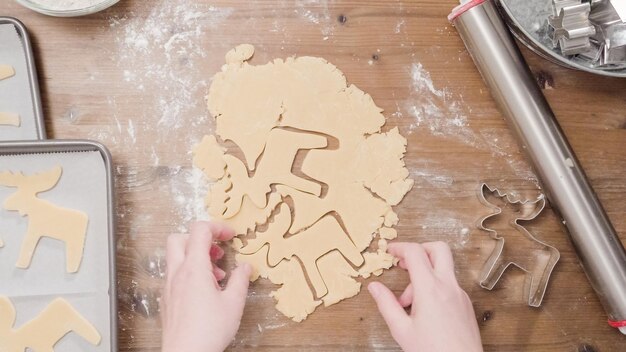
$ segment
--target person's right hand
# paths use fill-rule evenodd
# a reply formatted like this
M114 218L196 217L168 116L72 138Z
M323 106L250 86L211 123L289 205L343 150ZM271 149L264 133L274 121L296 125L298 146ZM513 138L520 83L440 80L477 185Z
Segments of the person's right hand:
M466 292L459 286L455 276L453 259L449 246L443 242L421 243L394 243L388 245L388 252L400 259L399 265L408 271L411 283L398 299L383 283L372 282L368 288L390 330L393 337L404 351L437 352L478 352L483 351L478 327L472 304ZM412 306L410 314L406 312L404 307Z
M161 303L162 325L163 334L162 341L162 352L220 352L225 350L233 340L240 325L248 290L251 267L245 263L233 270L227 285L224 289L217 283L225 277L225 272L214 263L223 256L225 252L213 241L228 241L234 236L233 230L222 224L203 222L196 222L191 227L189 235L170 235L167 244L167 271L166 282Z

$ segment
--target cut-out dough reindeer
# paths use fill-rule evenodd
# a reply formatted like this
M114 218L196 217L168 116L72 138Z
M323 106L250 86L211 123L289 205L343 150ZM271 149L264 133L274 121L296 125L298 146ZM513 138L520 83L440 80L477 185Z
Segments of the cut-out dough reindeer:
M493 213L479 220L478 227L490 233L491 237L497 241L496 246L482 270L480 286L491 291L509 266L513 265L525 271L530 278L528 289L528 305L535 307L540 307L553 269L560 257L558 250L551 246L538 240L522 226L517 221L530 221L538 216L545 206L545 199L541 197L534 201L513 201L505 194L500 193L496 188L490 188L487 184L482 184L479 191L479 197L484 204L494 210ZM515 248L506 247L506 242L515 240ZM542 254L546 259L542 260L537 253Z
M4 112L0 111L0 125L8 125L18 127L20 126L20 119L18 114ZM15 75L15 72L13 67L9 65L4 65L0 64L0 81L11 77Z
M67 333L74 332L96 347L101 341L101 336L94 326L77 312L65 299L58 298L53 301L35 318L24 324L19 329L14 329L16 314L15 308L9 298L0 296L0 351L7 352L24 352L27 348L35 352L54 352L54 347Z
M267 259L269 266L273 267L277 265L284 259L289 259L295 256L300 260L315 291L317 297L323 297L328 291L317 265L317 260L329 252L337 250L349 261L355 266L361 266L365 260L359 250L358 250L333 216L327 215L309 228L299 233L287 237L292 218L290 207L285 202L280 205L280 211L274 218L274 222L270 224L266 232L258 233L255 239L248 240L248 244L238 251L242 254L253 254L257 252L264 246L269 244L269 249Z
M82 258L88 223L88 218L85 213L75 210L62 208L37 197L38 193L47 191L56 186L62 174L62 168L58 166L48 171L28 176L18 173L6 172L0 173L0 185L18 188L15 193L6 198L3 205L6 210L13 211L18 211L21 216L28 216L28 227L22 245L19 257L16 266L20 268L29 268L36 246L42 237L48 237L65 242L66 250L66 268L67 272L73 273L78 271Z

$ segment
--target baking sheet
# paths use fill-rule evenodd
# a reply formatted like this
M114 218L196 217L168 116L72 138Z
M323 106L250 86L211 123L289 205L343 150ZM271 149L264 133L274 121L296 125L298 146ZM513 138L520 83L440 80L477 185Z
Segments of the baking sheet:
M15 71L15 75L0 82L0 111L19 114L21 122L20 127L0 125L0 141L31 140L43 139L45 135L43 131L41 109L36 74L30 51L30 46L27 42L26 35L11 19L0 17L0 63L12 66Z
M111 351L111 319L116 317L112 315L109 294L112 290L110 278L109 237L107 170L101 152L79 152L0 156L0 171L20 171L27 175L48 170L57 165L63 167L63 173L56 187L49 191L39 194L39 198L47 200L59 206L82 211L88 215L89 221L83 257L79 271L74 274L65 272L65 248L63 242L43 237L37 247L30 267L25 270L15 267L22 239L28 224L28 217L20 217L18 213L0 209L0 234L5 245L0 251L0 295L8 296L16 306L17 314L16 327L31 319L56 297L63 297L98 329L103 338L99 347L94 347L75 334L68 334L57 345L55 352L94 351ZM15 189L0 185L0 205Z

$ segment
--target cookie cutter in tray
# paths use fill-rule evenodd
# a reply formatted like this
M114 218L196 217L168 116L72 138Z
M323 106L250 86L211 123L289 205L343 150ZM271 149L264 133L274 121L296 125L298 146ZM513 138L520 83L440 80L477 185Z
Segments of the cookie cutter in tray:
M502 193L496 188L489 187L486 183L482 183L478 191L478 195L481 202L494 211L478 220L478 228L489 233L491 238L498 242L482 269L480 280L480 286L488 290L492 290L500 279L508 267L512 265L517 267L524 271L527 277L524 292L529 306L537 307L541 305L548 285L549 279L556 264L560 258L560 254L557 249L535 238L531 233L518 223L518 221L532 221L541 213L545 206L546 199L542 196L533 201L513 201L506 193ZM512 219L504 229L492 229L485 225L486 221L504 214L502 209L513 210ZM503 206L497 205L488 201L485 194L490 194L504 202ZM508 245L510 241L514 241L515 246ZM506 230L509 234L503 234Z
M0 141L33 140L41 140L46 138L42 107L35 63L30 40L26 28L19 20L9 17L0 17L0 64L9 64L15 69L15 76L0 82L0 111L18 113L22 122L19 127L0 125Z
M617 67L613 69L602 69L593 65L590 60L580 55L576 56L566 56L561 53L559 49L554 47L550 33L548 19L553 13L552 0L497 0L497 4L502 15L514 36L523 44L538 55L546 59L562 66L588 72L606 76L619 77L626 77L626 68L621 67Z
M63 172L56 186L48 191L39 193L38 197L61 207L82 211L88 215L88 225L82 261L78 273L66 273L64 242L43 237L35 249L31 264L26 270L15 267L19 250L30 219L1 207L5 199L15 192L15 188L0 186L0 232L4 245L0 250L0 295L9 297L14 304L18 315L15 327L19 328L22 324L36 316L48 304L57 297L65 298L78 312L95 326L102 336L101 344L95 347L72 332L58 342L54 350L58 352L91 351L117 351L117 312L114 229L115 228L112 163L109 151L99 143L81 140L49 140L26 142L0 142L0 171L22 172L26 176L47 171L56 166L61 166Z

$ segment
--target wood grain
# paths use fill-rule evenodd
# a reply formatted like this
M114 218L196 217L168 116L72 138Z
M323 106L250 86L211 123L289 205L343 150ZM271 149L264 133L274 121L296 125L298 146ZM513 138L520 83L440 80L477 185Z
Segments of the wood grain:
M455 253L458 278L473 300L486 351L623 351L624 337L606 325L606 317L577 260L572 247L550 208L527 228L539 238L557 247L562 253L541 309L527 307L522 298L523 273L511 269L491 293L478 287L477 277L491 244L486 234L475 229L475 221L487 212L475 194L480 180L526 196L537 195L534 177L456 33L445 18L456 1L293 1L175 0L151 1L125 0L103 13L75 19L58 19L35 14L11 1L0 2L0 14L17 17L27 25L34 43L49 136L55 138L87 138L100 140L111 149L116 165L118 290L120 351L159 351L158 296L162 282L164 241L169 233L180 231L197 215L192 206L202 197L191 174L189 148L214 128L202 100L211 76L220 69L225 51L241 43L253 43L258 50L252 63L259 64L280 56L305 55L324 57L345 73L349 81L373 96L374 101L387 112L388 128L398 126L409 141L406 161L416 185L397 208L400 218L399 232L401 241L449 241ZM600 77L556 66L523 49L527 59L622 240L626 239L626 80ZM398 350L367 292L329 308L320 308L304 323L294 324L277 313L268 294L273 288L263 281L253 284L241 328L231 350L254 350L268 351ZM445 100L416 88L411 73L418 63L431 76L435 90L445 90ZM164 46L148 31L161 27L166 40L177 34L187 35L187 42L173 42L177 49L167 59ZM407 283L407 274L395 268L379 279L399 293ZM442 114L420 123L412 113L426 104L428 97ZM146 53L137 47L137 37L143 33L148 37ZM189 25L180 14L191 12L201 15ZM446 125L453 116L461 117L461 127ZM232 266L230 254L224 265Z

